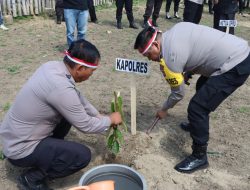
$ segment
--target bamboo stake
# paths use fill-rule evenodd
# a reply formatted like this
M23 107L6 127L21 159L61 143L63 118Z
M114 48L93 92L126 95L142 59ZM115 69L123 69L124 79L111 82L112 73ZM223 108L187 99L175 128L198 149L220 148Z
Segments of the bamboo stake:
M27 16L25 15L27 15L26 4L25 0L21 0L22 8L23 15Z
M41 9L40 14L41 12L44 13L45 11L45 7L47 7L45 3L46 3L45 0L41 0Z
M34 0L35 14L38 15L39 13L38 4L38 0Z
M7 11L6 11L8 15L9 15L13 14L11 12L11 0L7 0Z
M30 9L29 0L26 0L26 5L27 15L30 15Z
M16 0L12 0L12 11L13 17L17 17L16 3Z
M3 15L5 15L5 0L2 1L2 3L0 3L0 9ZM1 6L3 6L1 7ZM2 5L1 5L2 4ZM2 7L3 7L3 8ZM1 9L2 8L2 9Z
M38 12L39 15L42 11L41 4L41 0L38 0L38 10L39 14Z
M52 3L51 8L55 10L55 0L52 0Z
M21 4L21 0L17 0L17 6L18 12L18 16L22 16Z
M33 15L34 15L34 11L33 0L29 0L30 2L30 14Z

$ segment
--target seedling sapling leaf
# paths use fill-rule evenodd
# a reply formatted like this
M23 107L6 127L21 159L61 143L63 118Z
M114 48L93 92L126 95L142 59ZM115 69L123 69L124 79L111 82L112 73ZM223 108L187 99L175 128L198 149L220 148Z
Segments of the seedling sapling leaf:
M120 149L120 145L124 143L124 140L123 135L119 128L120 128L119 125L115 127L111 126L109 130L107 142L107 145L111 152L115 154L115 155L119 153ZM114 100L112 100L111 105L111 111L113 112L117 112L117 111L121 114L122 120L122 125L125 131L127 132L127 127L125 123L124 117L123 106L123 101L121 95L120 97L120 92L114 92Z

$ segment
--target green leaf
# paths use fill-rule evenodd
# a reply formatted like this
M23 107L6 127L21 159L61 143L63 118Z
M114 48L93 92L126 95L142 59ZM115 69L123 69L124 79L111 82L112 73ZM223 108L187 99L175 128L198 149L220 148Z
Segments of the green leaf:
M112 151L114 154L118 154L119 152L119 150L120 146L118 141L116 140L115 140L112 147Z
M122 134L120 130L117 129L115 132L116 132L116 137L121 144L124 143L124 139Z
M119 110L122 110L123 105L123 101L121 96L119 96L118 98L117 96L117 101Z
M124 127L125 132L127 132L127 126L125 122L124 123L124 119L122 122L123 129Z
M107 142L108 148L112 149L112 148L114 141L115 135L113 134L111 135L110 135Z
M0 160L4 160L5 158L5 157L2 151L0 151Z
M113 100L111 103L111 112L115 112L115 105Z

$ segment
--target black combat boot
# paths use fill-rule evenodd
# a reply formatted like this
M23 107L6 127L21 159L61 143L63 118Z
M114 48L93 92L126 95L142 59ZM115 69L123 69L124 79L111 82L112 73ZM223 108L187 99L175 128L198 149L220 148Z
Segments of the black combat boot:
M57 24L61 24L62 20L62 15L57 15Z
M44 181L34 182L33 182L28 179L27 178L24 174L23 174L19 176L18 181L17 188L18 186L19 190L54 190L50 188L49 188L45 182Z
M123 29L121 21L117 21L117 28L119 29Z
M147 28L149 26L148 23L148 18L144 18L143 25L142 26L143 28Z
M183 130L187 132L190 132L190 127L191 127L189 122L183 122L180 124L180 128Z
M129 27L134 29L138 29L138 28L134 22L135 21L131 22L130 23Z
M198 145L193 145L192 147L193 151L192 154L185 159L181 162L175 166L175 169L180 172L187 173L191 173L197 170L207 168L209 164L207 160L207 155L206 150L207 152L207 145L202 146Z
M155 27L158 27L157 21L156 23L157 18L153 17L152 21L152 25Z

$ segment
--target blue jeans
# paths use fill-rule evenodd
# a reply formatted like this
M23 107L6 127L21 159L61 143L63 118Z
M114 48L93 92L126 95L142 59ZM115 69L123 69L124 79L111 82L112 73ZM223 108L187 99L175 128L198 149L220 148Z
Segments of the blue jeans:
M0 25L4 24L3 23L3 20L1 10L0 12Z
M82 10L72 9L64 9L64 14L66 26L67 32L67 42L69 47L74 40L74 33L76 25L77 25L77 39L85 39L85 34L87 30L88 16L88 10L80 11Z

